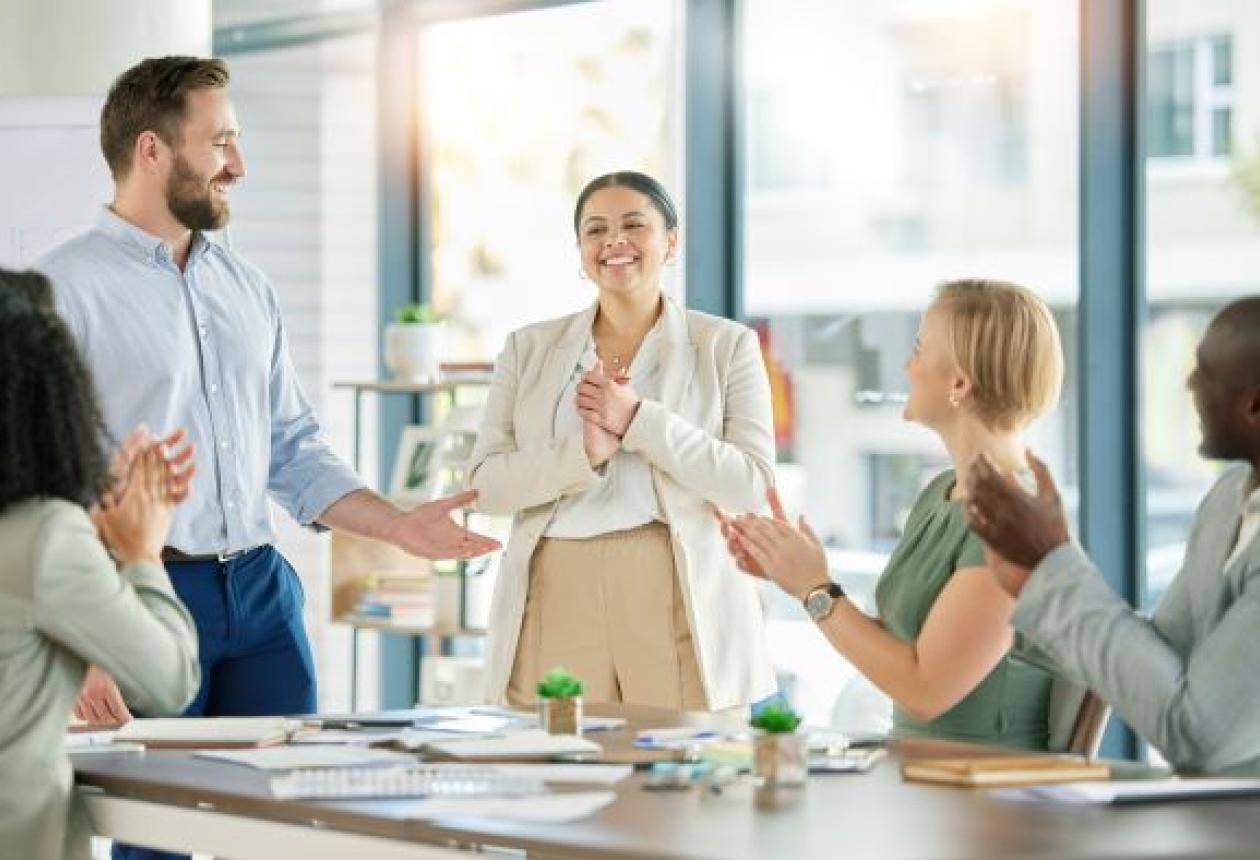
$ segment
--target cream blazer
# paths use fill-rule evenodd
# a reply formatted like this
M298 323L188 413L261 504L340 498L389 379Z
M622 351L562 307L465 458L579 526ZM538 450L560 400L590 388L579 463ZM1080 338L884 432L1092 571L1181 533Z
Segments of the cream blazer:
M624 449L644 457L651 466L655 490L671 533L675 561L710 709L719 710L746 705L774 693L775 685L765 640L762 610L754 583L733 566L713 514L714 505L732 514L762 509L771 482L774 451L769 383L755 333L738 323L685 309L666 298L661 323L661 400L642 402L623 440ZM487 651L487 692L490 700L502 704L514 661L529 584L529 561L562 496L585 491L594 479L580 435L556 437L554 423L563 390L588 343L597 305L579 313L512 332L497 362L470 468L469 486L479 491L476 510L513 517L512 531L503 555L490 612Z

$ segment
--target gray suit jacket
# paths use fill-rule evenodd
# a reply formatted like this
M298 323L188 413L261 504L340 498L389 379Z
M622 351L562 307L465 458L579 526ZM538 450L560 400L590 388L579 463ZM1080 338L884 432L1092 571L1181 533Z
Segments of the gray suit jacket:
M1227 568L1225 564L1236 542L1251 468L1239 465L1225 472L1201 503L1193 523L1184 564L1150 621L1139 616L1108 587L1081 548L1071 543L1048 555L1032 574L1017 603L1012 625L1061 673L1097 692L1114 710L1179 770L1260 771L1260 541L1256 538Z
M116 679L127 701L151 714L177 712L195 695L199 681L196 633L163 568L138 562L116 570L82 508L64 501L34 500L15 504L0 515L0 707L0 856L25 858L88 857L90 837L85 819L72 801L72 771L64 750L65 729L88 662L98 664Z

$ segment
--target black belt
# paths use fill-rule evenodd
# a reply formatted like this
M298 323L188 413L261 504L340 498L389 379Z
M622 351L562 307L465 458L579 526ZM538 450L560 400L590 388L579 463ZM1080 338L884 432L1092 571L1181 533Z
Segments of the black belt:
M166 562L184 563L193 562L206 562L227 563L255 550L260 547L251 547L231 552L204 554L189 554L173 547L166 546L161 550L161 561Z

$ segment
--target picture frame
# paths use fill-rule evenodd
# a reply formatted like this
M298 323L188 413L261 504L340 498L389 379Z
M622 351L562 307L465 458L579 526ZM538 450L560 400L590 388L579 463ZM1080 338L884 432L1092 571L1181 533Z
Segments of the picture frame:
M442 470L440 445L441 434L438 428L426 425L412 425L404 428L399 439L390 486L390 497L405 502L423 502L432 498Z

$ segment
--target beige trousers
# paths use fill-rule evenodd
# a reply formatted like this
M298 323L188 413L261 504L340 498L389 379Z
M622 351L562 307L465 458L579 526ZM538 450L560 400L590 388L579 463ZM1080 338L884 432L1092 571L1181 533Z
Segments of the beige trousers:
M507 693L508 702L522 708L536 702L535 685L546 671L560 665L584 681L587 702L621 702L679 710L707 710L707 702L672 553L670 534L666 526L656 521L639 528L586 539L541 539L531 559L529 588L521 631Z

